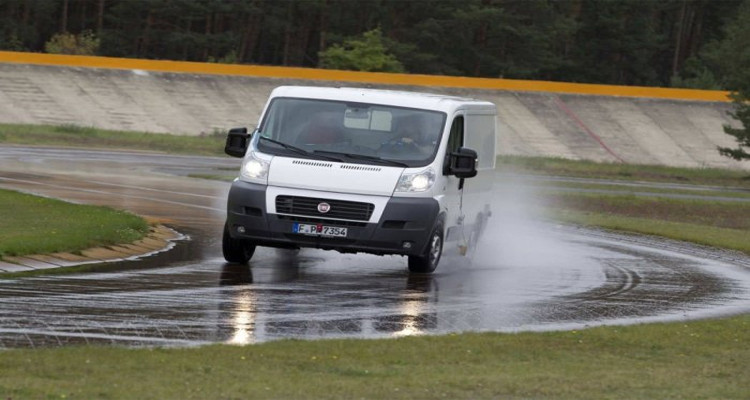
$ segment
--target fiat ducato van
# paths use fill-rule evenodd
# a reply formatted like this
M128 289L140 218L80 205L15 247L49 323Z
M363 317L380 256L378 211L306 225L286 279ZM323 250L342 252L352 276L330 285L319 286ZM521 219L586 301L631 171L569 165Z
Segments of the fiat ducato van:
M489 102L443 95L370 89L285 86L273 89L254 132L239 127L229 131L225 148L226 154L243 158L240 170L230 189L222 244L224 258L231 263L248 263L257 246L284 248L316 248L344 252L401 255L407 257L409 271L426 274L435 270L445 250L463 254L473 246L491 214L490 195L495 164L495 132L496 106Z

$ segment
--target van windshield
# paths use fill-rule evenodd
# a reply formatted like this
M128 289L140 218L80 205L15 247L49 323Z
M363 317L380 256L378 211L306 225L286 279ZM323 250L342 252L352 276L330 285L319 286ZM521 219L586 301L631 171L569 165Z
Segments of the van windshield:
M257 140L258 147L264 153L289 156L328 159L334 158L353 163L394 165L416 167L428 165L435 159L446 117L442 112L380 105L312 99L277 98L272 101L259 129L259 137L272 140ZM306 151L306 155L298 149Z

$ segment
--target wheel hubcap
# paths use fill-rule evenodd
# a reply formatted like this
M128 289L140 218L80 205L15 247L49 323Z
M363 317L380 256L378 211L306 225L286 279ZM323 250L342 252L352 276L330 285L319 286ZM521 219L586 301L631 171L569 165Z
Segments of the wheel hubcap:
M441 253L442 244L441 243L441 239L439 235L435 234L432 239L431 243L430 256L430 263L434 265L439 258Z

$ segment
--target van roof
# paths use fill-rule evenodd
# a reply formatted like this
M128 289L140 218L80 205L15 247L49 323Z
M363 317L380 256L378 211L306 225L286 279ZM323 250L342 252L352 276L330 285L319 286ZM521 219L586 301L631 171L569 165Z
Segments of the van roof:
M337 87L289 86L281 86L273 90L270 97L310 98L363 103L378 104L449 112L462 106L479 111L496 113L496 106L490 102L469 98L427 93L390 90L359 88Z

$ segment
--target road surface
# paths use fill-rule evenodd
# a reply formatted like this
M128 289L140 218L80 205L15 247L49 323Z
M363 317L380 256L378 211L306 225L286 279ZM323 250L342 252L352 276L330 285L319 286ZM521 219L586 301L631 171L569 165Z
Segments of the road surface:
M536 220L525 205L533 194L499 182L491 225L471 260L457 256L446 256L432 276L409 275L403 257L346 254L310 249L294 251L259 248L249 268L224 263L220 243L228 183L185 177L190 174L237 166L237 159L120 152L0 146L0 187L85 203L107 205L158 218L190 238L177 243L174 249L142 260L113 263L101 272L0 280L0 348L54 346L89 343L141 346L189 346L215 342L246 344L286 338L375 338L474 331L502 331L578 329L590 326L709 318L750 311L750 257L692 246L682 243L551 224Z

